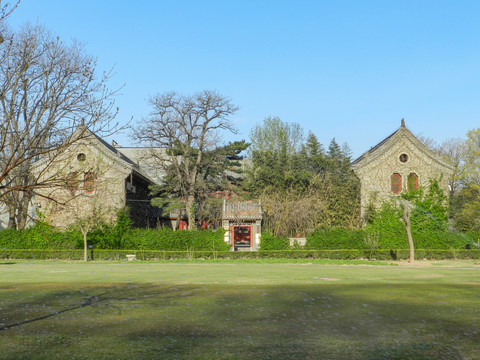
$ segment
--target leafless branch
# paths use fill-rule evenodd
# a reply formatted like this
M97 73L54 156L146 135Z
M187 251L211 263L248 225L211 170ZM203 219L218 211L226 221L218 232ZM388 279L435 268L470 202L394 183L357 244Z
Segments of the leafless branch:
M217 131L229 131L236 134L236 130L230 118L238 109L230 100L214 91L206 90L191 96L186 96L171 92L151 97L149 101L153 109L152 113L135 132L135 139L139 142L155 148L166 148L166 156L158 159L158 165L167 173L171 174L176 180L176 189L185 202L185 206L189 219L189 226L193 226L193 208L197 187L202 183L199 173L204 154L218 145L217 140Z
M45 170L56 164L56 158L67 148L84 137L88 128L104 137L121 128L112 122L118 112L114 105L114 99L119 90L109 90L106 85L112 76L113 70L97 75L97 60L86 54L78 42L68 46L41 26L26 25L18 33L8 33L7 40L0 47L0 115L2 119L0 126L0 199L15 215L18 227L24 227L26 210L33 196L39 193L39 189L62 183L53 176L44 177Z

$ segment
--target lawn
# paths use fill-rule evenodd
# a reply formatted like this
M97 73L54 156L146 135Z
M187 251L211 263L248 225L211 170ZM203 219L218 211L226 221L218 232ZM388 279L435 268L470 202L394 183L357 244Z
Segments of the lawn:
M34 262L0 261L0 359L480 359L480 262L440 262L424 266L390 266L342 265L300 262L296 263L213 262L177 263L133 262Z

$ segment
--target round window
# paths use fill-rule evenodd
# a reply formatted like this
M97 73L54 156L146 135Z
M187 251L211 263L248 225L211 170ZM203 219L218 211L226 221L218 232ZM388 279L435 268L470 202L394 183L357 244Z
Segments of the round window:
M81 153L77 155L77 160L81 162L82 162L86 160L86 155L83 153Z
M399 158L400 162L405 163L407 162L409 158L407 154L404 153L400 155Z

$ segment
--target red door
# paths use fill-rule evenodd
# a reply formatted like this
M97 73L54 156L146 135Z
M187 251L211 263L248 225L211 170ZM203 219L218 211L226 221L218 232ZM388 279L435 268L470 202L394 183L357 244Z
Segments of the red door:
M234 225L232 228L232 246L235 247L252 247L252 226L250 225Z

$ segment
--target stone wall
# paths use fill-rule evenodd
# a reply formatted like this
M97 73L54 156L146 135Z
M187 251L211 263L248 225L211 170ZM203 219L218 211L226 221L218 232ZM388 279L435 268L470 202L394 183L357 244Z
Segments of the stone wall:
M432 180L438 180L443 191L448 194L448 181L454 169L446 163L435 153L429 149L413 136L407 128L403 127L398 131L354 162L352 167L361 181L361 198L362 216L370 203L379 206L382 202L400 197L400 194L393 194L391 184L391 178L393 174L400 174L402 181L402 192L408 190L408 178L410 174L416 174L418 178L418 186L427 188Z
M115 220L117 210L125 205L125 178L131 173L129 169L118 164L115 158L107 152L103 152L96 147L84 142L81 142L72 146L60 156L43 176L52 178L52 187L40 190L47 198L36 196L37 205L47 221L57 227L67 227L75 222L95 215L100 220L110 222ZM91 174L90 182L93 178L93 184L86 182L86 174Z

